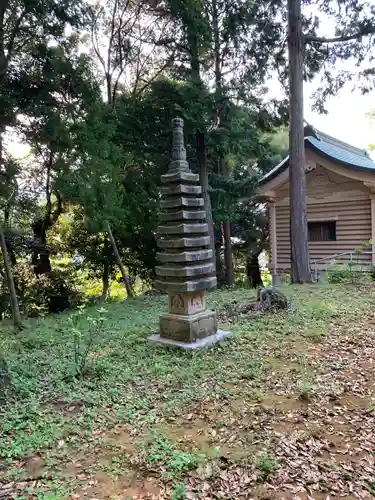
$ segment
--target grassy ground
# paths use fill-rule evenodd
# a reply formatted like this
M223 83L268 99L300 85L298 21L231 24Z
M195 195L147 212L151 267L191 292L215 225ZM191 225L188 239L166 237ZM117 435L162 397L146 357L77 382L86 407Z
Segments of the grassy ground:
M189 353L149 346L146 338L157 329L158 315L166 309L166 297L144 297L122 303L109 303L106 312L91 309L80 316L65 314L31 322L19 335L7 330L0 331L0 340L13 380L12 401L3 416L0 440L0 498L184 499L303 498L371 498L375 490L374 450L375 446L374 366L375 352L375 289L371 287L310 286L284 289L291 298L291 311L275 314L241 314L243 303L254 298L253 292L246 290L216 292L208 295L209 305L218 309L222 327L232 329L233 338L207 352ZM81 363L85 345L91 338L92 342L85 364Z

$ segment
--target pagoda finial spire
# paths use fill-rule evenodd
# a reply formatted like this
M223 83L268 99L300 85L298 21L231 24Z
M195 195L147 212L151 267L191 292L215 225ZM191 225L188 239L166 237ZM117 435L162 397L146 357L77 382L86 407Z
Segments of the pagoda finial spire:
M184 141L183 128L184 124L183 119L179 118L174 118L172 121L172 130L173 134L172 151L172 160L169 167L169 170L174 172L177 171L185 171L189 170L189 166L186 160L186 150L184 146Z

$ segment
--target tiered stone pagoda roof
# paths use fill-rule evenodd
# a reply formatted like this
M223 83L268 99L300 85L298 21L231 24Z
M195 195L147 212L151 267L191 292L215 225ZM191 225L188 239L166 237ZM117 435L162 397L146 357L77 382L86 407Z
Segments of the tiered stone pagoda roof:
M156 287L177 292L186 292L210 289L216 286L216 279L209 234L199 180L199 175L192 172L186 160L186 153L183 140L183 120L177 118L172 121L173 133L172 159L167 174L162 176L160 224L158 228L158 245L161 250L157 255L157 259L162 264L156 267L157 280Z

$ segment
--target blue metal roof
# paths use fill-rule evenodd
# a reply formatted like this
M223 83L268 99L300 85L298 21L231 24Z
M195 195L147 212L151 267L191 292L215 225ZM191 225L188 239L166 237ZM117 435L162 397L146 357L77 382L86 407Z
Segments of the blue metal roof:
M375 175L375 163L370 157L367 151L355 147L309 127L309 132L314 131L314 135L309 135L305 137L305 147L314 151L319 155L324 156L332 161L337 163L343 166L357 170L367 171L373 171ZM261 185L273 179L285 170L289 165L289 157L286 157L282 162L269 172L259 181Z

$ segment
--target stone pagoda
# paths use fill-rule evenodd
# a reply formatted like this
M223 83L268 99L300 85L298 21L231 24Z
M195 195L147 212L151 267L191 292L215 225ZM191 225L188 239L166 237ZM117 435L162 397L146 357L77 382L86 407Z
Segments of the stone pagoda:
M160 334L150 338L153 343L166 344L193 349L212 344L230 335L229 332L218 331L216 312L206 309L204 292L216 286L215 267L213 261L213 253L210 247L210 238L198 174L194 174L190 169L187 161L183 135L183 119L175 118L172 122L173 136L172 159L167 173L162 176L160 224L158 228L158 244L160 251L157 255L157 260L161 263L156 268L156 288L167 290L169 299L169 313L160 317Z

